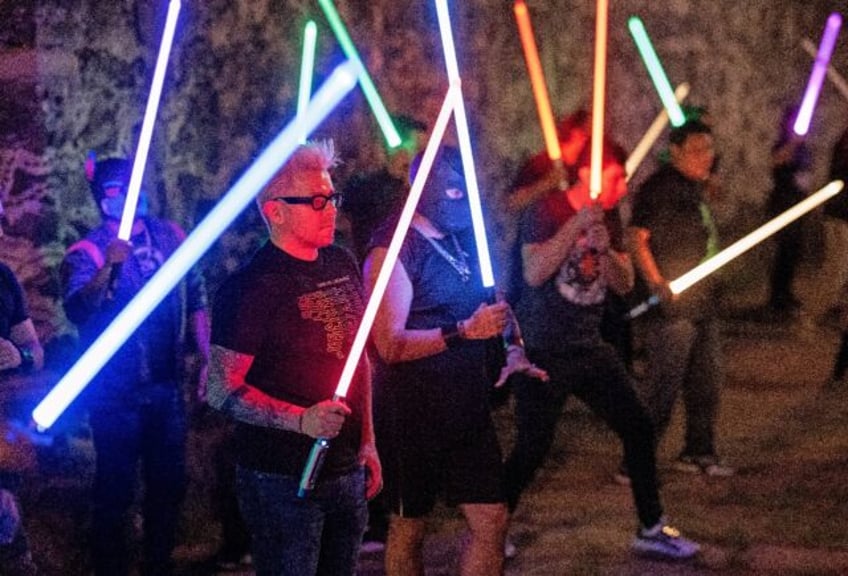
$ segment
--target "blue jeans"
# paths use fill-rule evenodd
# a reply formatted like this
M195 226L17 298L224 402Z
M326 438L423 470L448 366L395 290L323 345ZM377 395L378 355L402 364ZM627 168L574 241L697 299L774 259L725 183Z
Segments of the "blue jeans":
M237 471L237 487L240 506L253 540L254 565L257 576L342 576L355 574L360 545L367 523L368 514L365 493L365 475L363 469L338 477L319 482L307 498L297 497L299 478L262 472L240 467Z

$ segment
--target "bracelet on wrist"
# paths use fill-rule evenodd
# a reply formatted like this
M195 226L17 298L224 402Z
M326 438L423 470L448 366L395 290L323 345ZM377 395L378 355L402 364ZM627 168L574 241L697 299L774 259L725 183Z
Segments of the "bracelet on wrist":
M442 338L448 348L455 347L464 337L464 329L461 322L441 325L440 329Z
M508 355L515 352L522 352L523 354L524 349L523 345L513 343L506 346L505 349L506 354Z

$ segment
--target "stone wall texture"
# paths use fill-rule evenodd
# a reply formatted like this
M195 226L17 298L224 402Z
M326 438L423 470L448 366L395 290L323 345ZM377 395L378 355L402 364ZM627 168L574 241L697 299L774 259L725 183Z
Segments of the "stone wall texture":
M64 249L96 222L97 214L83 176L82 162L90 149L101 155L134 153L167 6L166 0L0 0L0 196L6 208L6 236L0 239L0 259L10 264L25 284L39 331L45 341L70 331L59 307L56 268ZM828 13L848 9L845 0L612 0L610 8L606 130L626 147L631 149L662 107L625 26L628 15L642 17L673 83L691 83L690 103L706 106L714 118L726 200L719 215L732 236L735 222L755 221L770 186L769 151L783 106L801 98L813 60L799 46L805 37L817 44ZM185 0L183 6L144 183L150 193L154 210L190 228L204 208L219 198L274 134L295 114L302 24L311 17L318 25L316 84L344 57L316 0ZM543 146L510 0L452 0L450 4L481 183L495 233L510 226L497 206L505 188L520 161ZM447 87L434 5L430 0L340 0L336 3L389 110L432 123ZM528 0L556 115L591 103L595 3L588 0ZM355 91L317 132L317 137L334 139L344 161L336 176L340 184L355 171L371 169L384 161L383 143L364 97ZM817 183L824 183L832 144L848 123L846 99L828 82L823 92L809 139L816 156ZM215 265L226 273L239 261L231 253L248 250L260 231L254 217L231 232ZM844 34L835 51L833 67L848 74L848 48ZM652 155L636 175L636 184L656 165Z

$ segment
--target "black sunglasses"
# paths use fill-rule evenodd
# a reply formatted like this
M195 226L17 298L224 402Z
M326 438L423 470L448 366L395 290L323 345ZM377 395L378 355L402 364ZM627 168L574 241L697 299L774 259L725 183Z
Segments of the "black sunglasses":
M311 205L312 209L316 211L322 211L328 203L332 203L334 207L340 207L343 201L343 193L333 193L329 195L318 194L306 197L298 196L289 196L283 197L281 196L269 198L273 201L281 201L288 204L301 205Z

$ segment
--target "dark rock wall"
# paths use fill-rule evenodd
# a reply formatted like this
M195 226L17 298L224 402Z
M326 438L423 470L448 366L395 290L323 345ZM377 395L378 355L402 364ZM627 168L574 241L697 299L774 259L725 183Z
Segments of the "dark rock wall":
M39 330L46 340L69 330L59 308L55 269L64 248L98 220L82 172L82 162L89 149L102 155L131 154L135 147L167 5L166 0L0 0L0 196L6 207L6 237L0 239L0 257L18 272L27 288ZM715 119L726 198L719 215L733 236L736 221L754 221L770 185L769 152L783 104L801 98L813 60L799 47L802 37L818 42L828 12L848 9L845 1L620 0L611 2L606 130L632 149L661 106L625 26L628 15L641 15L673 83L690 82L690 102L706 106ZM186 0L183 7L145 179L155 210L190 228L200 212L213 203L287 120L294 116L302 28L307 17L316 20L319 29L316 85L343 56L316 1L304 0ZM454 0L451 5L464 89L484 193L491 210L494 235L512 226L497 202L521 159L543 146L509 0ZM411 114L433 123L446 83L434 5L428 1L338 1L339 9L391 113ZM595 3L588 0L528 0L556 114L591 104ZM333 137L345 162L336 175L340 184L352 173L383 162L383 141L362 95L355 91L317 132L319 137ZM809 137L817 159L817 183L824 183L830 146L847 124L845 98L827 83ZM249 251L261 231L250 218L228 234L211 266L221 275L237 264L236 254ZM848 75L848 50L844 33L834 55L833 65ZM636 177L637 184L656 163L650 156Z

